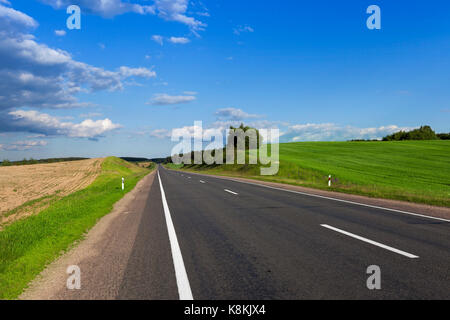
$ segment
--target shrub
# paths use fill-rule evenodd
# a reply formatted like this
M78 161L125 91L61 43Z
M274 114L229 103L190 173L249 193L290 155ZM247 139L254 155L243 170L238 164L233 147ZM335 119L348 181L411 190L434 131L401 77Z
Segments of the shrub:
M450 133L440 133L442 134L437 134L437 137L442 140L450 140Z

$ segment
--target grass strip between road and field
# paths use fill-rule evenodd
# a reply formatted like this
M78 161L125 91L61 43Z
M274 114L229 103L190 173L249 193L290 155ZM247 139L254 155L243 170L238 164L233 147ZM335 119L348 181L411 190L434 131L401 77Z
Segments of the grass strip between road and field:
M16 299L31 281L50 263L64 252L71 248L74 243L82 238L97 222L101 218L113 210L113 205L127 193L132 190L141 179L149 173L150 169L142 168L115 157L109 157L104 160L100 174L94 182L86 188L71 194L52 204L37 215L16 222L4 228L0 233L0 299ZM121 177L125 178L125 191L121 189Z

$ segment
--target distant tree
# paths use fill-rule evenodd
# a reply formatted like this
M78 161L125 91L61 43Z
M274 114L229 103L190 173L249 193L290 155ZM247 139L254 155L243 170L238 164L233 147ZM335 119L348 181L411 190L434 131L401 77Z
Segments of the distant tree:
M403 131L400 131L395 133L391 135L389 135L383 138L383 141L392 141L415 140L437 140L438 138L436 134L432 129L431 127L426 125L427 126L422 126L418 129L412 130L407 132Z
M257 140L256 147L258 149L263 140L262 136L260 135L259 130L256 129L248 126L244 126L243 122L239 127L236 127L230 126L230 129L228 137L228 144L232 144L236 149L238 146L238 139L240 138L238 132L244 133L244 135L250 130L255 130ZM245 150L249 150L250 148L250 137L245 137Z
M4 159L2 163L0 164L3 166L11 166L12 165L11 161L7 160L9 159Z
M439 133L441 134L437 134L437 137L442 140L450 140L450 133Z

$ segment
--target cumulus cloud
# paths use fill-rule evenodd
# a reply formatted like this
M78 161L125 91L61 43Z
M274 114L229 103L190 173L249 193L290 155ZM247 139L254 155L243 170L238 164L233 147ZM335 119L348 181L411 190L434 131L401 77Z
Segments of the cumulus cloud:
M144 5L133 3L128 2L124 2L120 0L107 0L109 1L101 0L39 0L42 2L51 6L56 9L64 9L71 5L78 5L84 11L94 14L99 15L106 18L110 18L130 12L139 14L143 15L148 14L155 14L155 7L152 5Z
M0 3L0 29L5 33L12 33L23 28L36 28L38 25L37 21L36 21L31 17L22 12L16 10L12 8L6 7ZM9 4L9 3L1 1L2 3Z
M13 143L6 145L0 145L0 150L11 151L22 151L29 150L33 148L45 146L49 143L43 140L25 140L23 141L17 141Z
M44 134L47 136L64 136L76 138L83 138L96 139L111 131L121 128L121 125L113 123L110 119L96 120L86 119L80 123L66 122L58 118L45 113L41 113L33 110L16 110L8 113L11 117L9 124L15 131L19 131L30 132L40 134Z
M209 124L203 124L203 134L202 139L205 141L210 141L212 136L216 136L220 134L226 138L230 126L237 127L241 124L243 119L257 119L262 117L261 115L251 114L247 113L240 109L230 108L225 108L223 109L219 109L214 113L217 119L217 120ZM173 134L181 136L186 135L199 138L198 129L201 127L193 125L195 126L186 126L178 128L169 129L162 129L154 130L151 134L151 136L163 139L169 139ZM283 123L278 121L260 120L246 122L247 125L259 129L278 129L279 125Z
M6 38L0 39L0 97L0 109L29 106L42 107L64 107L77 106L74 95L85 88L93 91L100 90L118 90L123 89L123 80L130 77L138 77L149 78L157 76L155 72L144 68L137 68L121 67L115 71L110 71L73 60L67 52L56 49L52 49L43 44L39 44L35 40L23 37L17 38Z
M222 108L224 109L220 109L215 112L215 116L220 120L224 120L239 121L247 119L253 119L262 117L260 115L252 114L247 113L240 109L234 108Z
M208 142L210 137L220 132L224 137L230 126L237 127L243 122L247 125L259 129L278 129L278 135L272 137L273 141L287 142L308 141L343 141L355 139L380 139L385 136L401 130L407 131L415 128L409 127L401 127L396 125L362 128L351 126L341 126L331 123L322 123L316 124L312 123L304 124L297 124L293 125L289 123L281 121L261 119L263 116L254 114L250 114L240 109L232 108L226 108L222 109L218 109L215 113L217 120L207 125L203 124L203 139ZM185 126L171 130L163 129L156 130L153 136L163 139L167 139L171 137L172 132L179 135L198 136L198 131L199 127L193 126Z
M15 107L45 107L50 108L75 107L80 106L74 95L84 90L96 91L101 90L121 90L124 86L122 81L131 77L151 78L157 76L154 71L143 68L137 68L121 67L117 70L111 71L73 60L69 53L62 50L50 48L44 44L39 43L26 35L18 35L14 37L0 37L0 110Z
M125 80L131 78L149 78L156 77L156 73L150 69L122 66L113 71L107 70L74 60L70 54L66 51L55 48L51 48L35 39L33 35L28 33L29 29L37 26L37 22L32 18L20 12L0 4L0 131L27 131L27 126L13 127L14 124L24 123L21 121L13 121L13 115L9 111L24 108L65 108L84 107L92 105L88 102L79 102L76 96L82 92L92 92L102 90L120 90L124 88Z
M187 38L183 37L171 37L167 40L170 42L176 44L186 44L190 42L191 41Z
M158 16L166 20L171 21L176 21L184 24L190 27L190 29L194 32L202 30L206 27L206 24L192 17L187 16L186 14L188 6L188 0L155 0L155 6L158 12Z
M163 93L164 94L155 94L151 101L146 104L161 106L166 105L171 105L187 103L194 101L197 98L193 95L182 95L174 96Z
M413 128L405 127L401 127L394 125L375 127L361 128L350 126L341 126L331 123L325 123L319 124L309 123L307 124L298 124L289 126L288 131L283 135L282 140L291 142L304 141L343 141L357 139L380 139L385 136L401 130L410 130Z
M87 12L92 14L99 15L106 18L110 18L127 13L134 13L142 15L148 15L146 14L156 15L165 20L170 21L175 21L187 25L194 33L201 30L205 30L206 24L194 18L187 15L189 0L155 0L153 5L144 5L128 1L116 0L39 0L42 2L51 6L56 9L64 9L73 4L75 5L79 5L83 12Z

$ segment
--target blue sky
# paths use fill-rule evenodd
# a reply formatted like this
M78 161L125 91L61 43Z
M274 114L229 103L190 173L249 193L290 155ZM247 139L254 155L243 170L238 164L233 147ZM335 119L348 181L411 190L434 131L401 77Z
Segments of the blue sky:
M282 131L281 141L344 140L355 138L379 138L389 133L426 124L441 132L450 132L450 3L446 1L280 1L219 0L215 1L161 0L135 1L113 0L101 6L99 0L36 0L0 0L0 159L42 158L68 156L100 157L109 155L156 157L169 155L173 144L169 138L173 128L191 128L196 120L201 120L205 128L222 128L242 122L259 127L277 127ZM366 8L373 3L381 8L381 30L368 30ZM67 30L68 4L78 4L81 9L81 30Z

